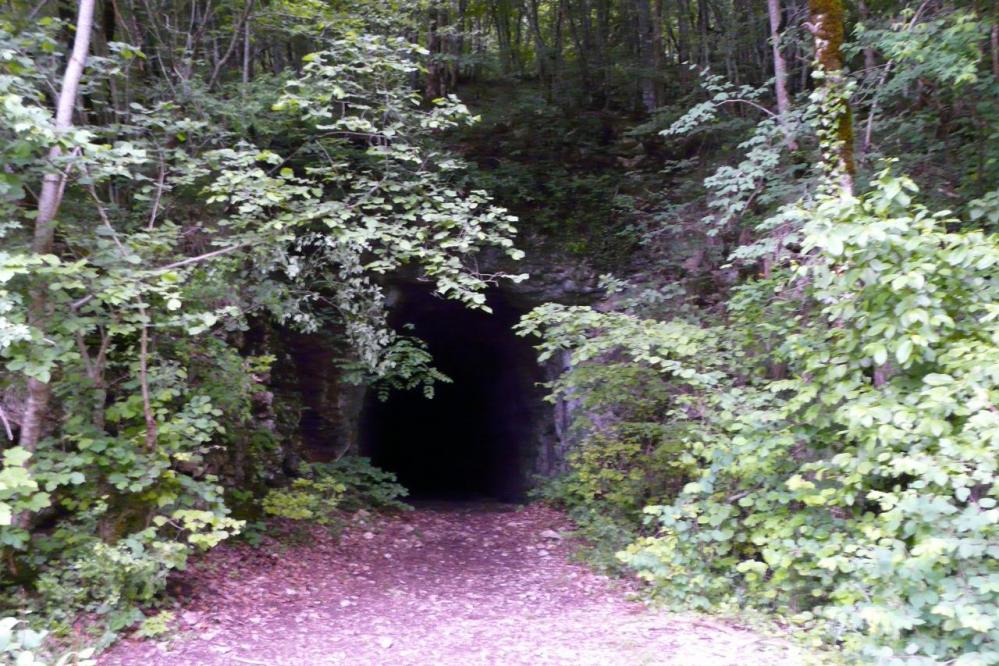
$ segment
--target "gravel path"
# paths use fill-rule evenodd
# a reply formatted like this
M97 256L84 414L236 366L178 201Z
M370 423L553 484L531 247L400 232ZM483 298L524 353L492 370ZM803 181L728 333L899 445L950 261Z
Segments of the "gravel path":
M703 617L662 614L630 600L622 582L610 580L571 560L574 547L560 536L570 527L560 513L536 504L527 508L443 505L392 516L358 516L337 540L318 527L300 536L298 546L269 542L255 549L239 544L220 546L191 569L181 586L191 593L177 612L177 628L166 641L123 640L99 661L102 666L218 665L343 666L391 665L396 666L597 666L684 665L795 666L808 662L800 652L785 643Z

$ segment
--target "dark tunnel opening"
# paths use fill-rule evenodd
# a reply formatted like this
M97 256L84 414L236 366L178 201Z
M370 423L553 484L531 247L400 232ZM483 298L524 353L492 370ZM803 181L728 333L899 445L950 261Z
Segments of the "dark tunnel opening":
M540 369L530 343L514 334L512 328L522 313L496 292L488 295L493 314L468 309L460 303L439 298L424 289L408 286L401 289L400 297L392 309L389 322L398 329L411 323L412 333L426 342L436 367L454 381L436 384L434 398L426 399L420 390L394 391L385 402L369 392L360 421L360 449L378 466L395 473L416 500L460 500L491 499L514 502L524 497L536 421L543 410Z

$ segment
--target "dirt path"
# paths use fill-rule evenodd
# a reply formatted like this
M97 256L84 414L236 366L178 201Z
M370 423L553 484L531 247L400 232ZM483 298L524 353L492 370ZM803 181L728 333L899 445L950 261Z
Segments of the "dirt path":
M187 576L192 596L177 613L178 629L166 642L125 640L102 658L100 665L170 665L391 666L535 666L558 665L587 666L691 665L790 666L805 663L803 655L784 643L708 619L662 614L629 600L626 588L570 560L573 546L555 535L569 527L562 515L539 505L516 511L494 507L440 506L389 517L361 516L337 541L318 528L301 546L270 544L256 550L239 544L218 547Z

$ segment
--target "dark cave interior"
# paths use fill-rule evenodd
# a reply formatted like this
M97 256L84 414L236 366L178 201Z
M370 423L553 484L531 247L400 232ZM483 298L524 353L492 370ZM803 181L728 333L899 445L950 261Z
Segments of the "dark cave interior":
M537 420L544 411L541 371L529 341L516 336L512 329L522 313L497 291L487 296L493 314L472 310L459 303L439 298L422 287L402 286L390 314L390 323L398 329L409 323L413 328L410 332L426 342L436 367L454 382L437 384L434 398L426 399L420 390L395 391L383 402L372 391L366 399L360 422L360 450L378 466L395 473L416 500L485 500L516 501L522 499L526 490L531 446L535 446Z

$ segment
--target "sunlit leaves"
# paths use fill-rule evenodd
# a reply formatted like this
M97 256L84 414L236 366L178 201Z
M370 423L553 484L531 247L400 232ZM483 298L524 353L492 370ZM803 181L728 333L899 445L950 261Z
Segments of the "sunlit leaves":
M682 444L700 471L672 497L644 509L660 529L657 535L637 540L619 555L664 598L685 608L745 602L774 609L807 626L827 631L866 659L899 657L989 664L998 650L992 617L999 598L997 559L999 552L999 413L999 334L996 309L999 293L994 274L999 255L996 237L976 231L957 232L960 222L915 205L916 185L885 170L870 193L857 198L832 197L801 211L807 261L780 289L771 281L746 284L732 301L728 326L692 335L680 321L647 321L625 314L549 305L526 318L522 330L544 332L544 354L568 353L574 368L553 386L565 396L585 396L595 388L579 381L586 363L603 362L608 376L621 375L629 363L648 365L692 394L675 396L687 409L670 411L661 418L693 428ZM752 369L776 358L786 365L787 379L768 381ZM735 361L723 343L733 334L744 342L748 367ZM774 296L797 292L796 316L781 315L782 299ZM777 346L761 354L760 339L774 340ZM677 370L684 365L695 369L692 382ZM685 349L684 334L697 344ZM608 363L624 355L625 366Z

